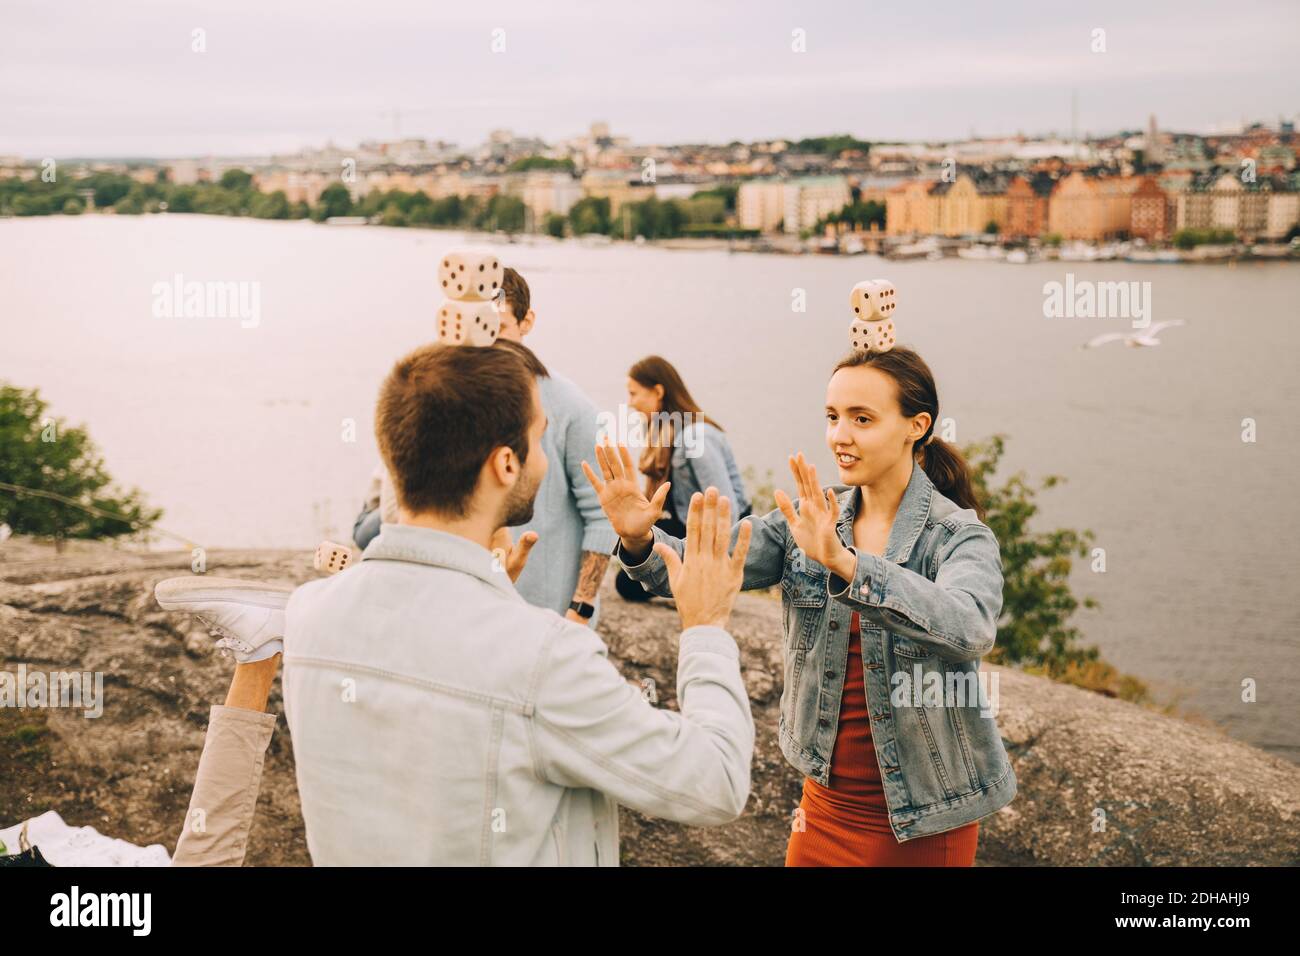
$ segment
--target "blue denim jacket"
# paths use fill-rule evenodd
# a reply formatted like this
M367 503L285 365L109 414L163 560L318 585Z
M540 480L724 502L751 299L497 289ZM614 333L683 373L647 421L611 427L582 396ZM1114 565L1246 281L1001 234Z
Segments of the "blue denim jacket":
M710 486L716 487L721 496L726 496L731 502L733 517L743 514L750 504L728 440L724 432L707 422L698 421L684 427L681 441L675 443L671 459L670 492L677 515L684 522L692 495L697 491L702 493Z
M804 774L827 786L840 713L852 613L861 616L861 649L872 732L892 829L899 843L959 827L997 811L1012 800L1018 787L995 720L996 693L982 699L974 690L981 657L993 648L1002 604L1002 567L998 541L971 509L963 509L939 492L916 462L894 520L883 558L853 549L853 522L860 495L856 487L834 486L841 507L837 528L841 540L858 558L853 581L845 582L799 550L779 509L755 519L742 587L748 589L781 585L784 620L785 680L780 704L779 743L787 760ZM663 560L653 553L639 565L626 567L629 575L663 597L670 594ZM923 688L935 685L972 692L929 696ZM655 528L655 537L682 552L682 542Z

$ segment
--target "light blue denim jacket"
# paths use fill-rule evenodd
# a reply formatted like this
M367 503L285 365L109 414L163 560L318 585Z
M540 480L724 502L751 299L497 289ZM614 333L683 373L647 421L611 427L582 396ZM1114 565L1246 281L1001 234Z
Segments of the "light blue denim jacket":
M741 516L750 504L728 440L724 432L707 422L697 421L682 428L681 440L675 443L671 459L670 491L679 520L684 522L692 495L697 491L702 492L710 486L716 487L720 495L727 497L731 503L733 516Z
M969 509L963 509L939 492L920 465L916 463L895 517L883 558L853 549L853 522L860 495L857 487L835 486L840 508L837 533L858 558L853 581L847 583L799 550L779 509L755 519L742 587L748 589L781 585L784 617L785 681L780 705L779 742L786 759L804 774L827 786L838 727L852 613L861 615L861 649L872 733L892 829L899 843L959 827L997 811L1012 800L1018 787L995 720L996 696L968 693L950 702L898 690L902 674L921 687L934 680L974 688L981 658L993 648L1003 601L1001 552L993 532ZM652 553L641 565L627 566L628 574L662 597L670 594L662 558ZM683 543L655 527L653 535L681 552Z
M595 631L525 602L485 548L465 538L428 528L386 523L355 566L296 588L285 611L283 691L309 852L315 865L619 865L619 803L651 816L698 826L720 825L740 817L749 795L754 729L736 643L722 627L695 626L680 633L677 670L678 711L655 706L608 659L607 647Z

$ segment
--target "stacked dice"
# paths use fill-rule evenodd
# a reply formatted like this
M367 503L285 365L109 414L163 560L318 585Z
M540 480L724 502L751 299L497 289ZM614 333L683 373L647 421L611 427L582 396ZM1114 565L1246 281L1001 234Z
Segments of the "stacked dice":
M859 351L887 352L895 345L895 332L892 315L896 305L896 293L893 284L886 279L861 281L852 288L850 301L855 316L850 329L850 338L853 349Z
M449 253L441 259L438 273L439 283L447 299L438 311L438 342L476 346L490 346L495 342L500 330L500 320L494 301L502 286L503 270L498 258L490 252L462 251Z

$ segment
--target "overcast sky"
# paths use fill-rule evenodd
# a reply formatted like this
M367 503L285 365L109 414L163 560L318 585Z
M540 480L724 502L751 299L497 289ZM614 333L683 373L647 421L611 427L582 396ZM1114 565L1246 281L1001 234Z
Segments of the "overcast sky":
M1069 130L1071 89L1078 89L1080 132L1143 128L1151 112L1166 129L1208 130L1298 113L1297 69L1300 5L1296 0L1130 0L1096 3L905 0L627 2L367 0L339 3L292 0L4 0L0 5L0 153L32 157L249 155L394 135L393 109L402 110L401 133L477 145L494 127L553 140L581 133L596 119L637 143L714 142L849 132L869 140L912 140ZM205 30L206 53L192 51L194 29ZM1105 52L1092 53L1095 29L1104 30ZM806 52L792 50L794 30L804 30Z

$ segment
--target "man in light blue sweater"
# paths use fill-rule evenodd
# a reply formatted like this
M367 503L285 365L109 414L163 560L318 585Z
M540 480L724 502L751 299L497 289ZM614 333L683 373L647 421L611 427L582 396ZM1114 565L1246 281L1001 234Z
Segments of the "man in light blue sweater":
M581 467L582 460L594 460L599 414L594 404L575 383L552 372L537 378L543 407L550 422L542 439L551 466L538 492L532 521L511 529L516 540L529 530L539 535L530 558L515 587L529 604L556 610L575 622L596 624L599 589L618 539ZM506 267L498 309L501 318L500 341L520 344L536 322L528 285L516 270Z
M536 532L537 540L525 569L515 587L527 603L557 611L573 621L595 626L599 602L598 595L617 538L580 466L584 458L592 461L597 438L599 414L593 403L577 385L564 377L546 371L522 342L536 322L528 285L516 270L506 267L497 306L501 319L498 347L517 348L535 374L549 424L542 440L552 464L538 492L533 519L510 530L517 541L527 532ZM354 527L354 541L363 551L380 531L381 522L392 523L396 502L380 503L377 489Z

